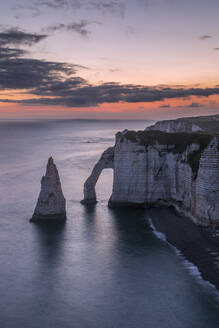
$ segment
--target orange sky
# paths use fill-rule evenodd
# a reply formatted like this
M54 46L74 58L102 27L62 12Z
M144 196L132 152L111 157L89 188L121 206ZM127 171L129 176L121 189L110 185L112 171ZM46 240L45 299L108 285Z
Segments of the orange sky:
M219 96L201 97L192 96L188 99L183 99L175 98L162 101L145 103L126 103L122 102L118 103L106 103L90 108L71 108L63 106L26 105L5 103L0 103L0 118L4 119L9 118L78 118L89 118L124 119L150 119L155 120L160 118L163 119L171 117L192 116L216 114L219 113L218 109L219 107Z

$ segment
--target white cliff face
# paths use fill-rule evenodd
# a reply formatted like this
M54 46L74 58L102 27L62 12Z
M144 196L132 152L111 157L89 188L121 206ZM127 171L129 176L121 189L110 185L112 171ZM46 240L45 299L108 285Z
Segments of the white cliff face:
M167 143L161 139L169 134L160 133L158 140L154 140L156 134L153 131L153 142L145 140L145 143L134 135L134 139L130 138L127 132L117 134L116 143L114 149L114 178L112 195L109 202L109 206L123 206L131 205L135 206L172 205L192 218L197 224L208 225L214 223L219 225L219 217L216 216L219 211L219 162L218 139L212 137L200 135L200 143L196 134L190 134L190 141L182 147L179 139L175 140L177 138L169 139ZM149 137L151 132L145 132ZM173 139L173 145L169 141ZM85 196L89 199L89 194Z
M186 163L186 159L189 153L200 147L197 145L192 145L186 149L185 153L180 154L171 152L171 145L161 145L156 142L154 145L147 145L147 148L143 145L139 145L125 138L118 138L115 148L114 161L114 177L113 192L110 201L111 203L115 203L119 202L123 203L152 204L161 201L167 202L172 200L183 201L189 206L189 200L191 195L185 192L186 190L190 190L190 187L192 179L192 170L188 163Z
M53 161L51 156L48 161L46 173L42 178L41 183L41 189L36 206L34 213L31 220L31 221L52 220L50 221L57 220L66 220L66 202L62 192L61 184L57 168Z
M199 169L195 187L195 198L194 200L196 204L194 208L195 214L199 219L201 223L205 223L205 218L207 218L211 224L215 222L219 225L219 159L218 142L218 138L214 138L207 148L204 151L201 156Z
M196 172L192 171L190 156L194 155L193 161L198 161L195 157L201 146L195 143L188 145L182 153L171 150L171 145L164 145L157 142L153 145L140 145L125 138L119 136L115 146L114 161L114 177L113 192L110 201L110 205L117 206L126 204L153 205L165 204L174 206L178 209L191 216L194 221L199 224L206 225L213 223L219 224L219 218L217 214L219 211L219 162L218 139L214 138L205 149L200 156L199 167Z
M167 121L162 121L155 123L155 125L147 127L146 130L146 131L157 130L169 133L184 132L193 132L202 131L202 128L198 126L198 125L188 121L176 120L169 120Z
M171 120L159 121L153 125L146 128L146 131L152 131L157 130L169 133L184 132L189 132L207 131L210 133L214 132L215 133L219 133L219 115L209 115L207 116L191 117L175 119L176 120Z

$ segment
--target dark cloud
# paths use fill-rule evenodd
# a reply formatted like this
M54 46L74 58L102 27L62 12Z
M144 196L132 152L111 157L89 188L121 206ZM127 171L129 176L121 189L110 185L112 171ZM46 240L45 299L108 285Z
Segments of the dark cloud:
M15 46L22 45L26 45L30 46L39 42L47 37L47 35L43 34L27 33L23 31L18 28L11 28L0 32L0 46L11 45Z
M207 97L211 95L219 94L219 88L208 88L204 89L194 88L176 88L166 87L166 88L142 86L129 84L130 85L124 85L117 83L104 83L97 85L91 85L86 81L78 77L70 78L63 81L54 81L54 75L52 79L48 79L44 82L38 79L38 85L33 85L34 88L29 92L40 97L41 98L34 98L26 100L12 101L13 102L19 102L25 104L61 105L72 107L80 107L95 106L104 103L108 103L127 102L132 103L161 101L166 99L187 97L194 96L198 96ZM193 103L188 106L191 107L198 107L200 104ZM6 102L12 102L9 100L3 100Z
M172 107L168 104L163 104L165 105L161 105L160 108L168 108Z
M26 54L26 51L25 51L21 49L16 49L5 47L1 47L0 45L0 62L2 62L4 60L8 60L10 59L19 57Z
M205 106L203 104L195 102L190 103L192 104L187 105L187 107L195 108L199 108Z
M204 41L212 38L212 36L210 35L203 35L199 37L199 39Z
M56 24L52 25L46 28L46 30L48 33L62 30L67 31L74 32L79 34L82 36L87 36L91 33L90 32L87 28L90 24L101 24L98 22L91 22L84 20L79 21L81 22L75 22L68 24L62 24L64 23Z
M27 89L34 93L35 88L40 89L39 90L45 86L52 88L54 83L62 82L63 76L73 74L75 73L75 68L70 65L64 63L60 63L24 58L2 58L0 54L0 90L9 89Z
M11 29L0 33L0 90L13 89L27 89L32 92L38 88L39 92L41 88L48 87L52 89L54 84L62 83L65 88L65 82L69 77L74 75L81 66L55 62L27 58L28 52L14 46L28 45L32 45L42 40L46 36L36 34L26 33L17 29ZM82 79L72 78L70 86L82 84ZM8 47L12 45L15 47Z
M37 0L39 1L34 1L34 5L37 6L44 6L49 7L55 9L59 9L65 7L66 7L72 4L75 7L81 7L80 2L81 1L73 0Z
M217 48L212 48L214 49L212 50L219 51L219 47L215 47Z
M25 7L20 5L15 8L19 11L23 10L27 10L33 13L38 15L42 12L41 8L45 7L56 10L67 9L72 9L77 10L81 9L92 10L97 10L105 14L105 13L118 14L122 16L124 15L125 9L125 1L123 0L34 0L36 1L32 1L31 5ZM18 17L19 19L19 14Z
M89 4L92 7L99 10L104 13L106 12L117 13L117 12L124 16L125 10L125 6L123 2L118 0L114 0L116 1L90 1Z
M205 106L206 105L197 102L193 102L192 103L185 105L181 105L175 107L179 108L200 108Z

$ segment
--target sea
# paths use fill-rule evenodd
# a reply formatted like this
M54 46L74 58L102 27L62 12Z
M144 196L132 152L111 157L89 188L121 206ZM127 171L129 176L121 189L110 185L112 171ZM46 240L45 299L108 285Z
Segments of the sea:
M79 120L20 120L0 121L0 328L219 328L219 296L214 287L202 279L197 269L165 241L165 237L156 232L145 211L137 209L111 209L106 206L112 190L113 174L111 169L103 170L97 184L97 206L85 207L79 202L83 197L83 184L103 151L114 144L116 132L126 129L141 130L152 123L147 121ZM47 161L50 156L53 157L59 171L63 192L67 201L67 221L64 225L50 224L35 224L29 222L34 210L40 189L40 181L45 172Z

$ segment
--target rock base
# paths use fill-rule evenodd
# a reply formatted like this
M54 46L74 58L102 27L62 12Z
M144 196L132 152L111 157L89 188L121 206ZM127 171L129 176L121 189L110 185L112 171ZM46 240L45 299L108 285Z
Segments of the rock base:
M215 221L214 220L214 224L206 220L201 220L201 218L194 216L190 213L190 211L185 209L180 202L176 202L172 200L169 201L163 200L151 203L144 203L124 202L117 202L109 200L108 205L109 208L131 207L134 208L150 209L161 208L168 208L174 210L177 214L181 216L185 216L198 226L203 227L210 227L213 229L219 229L219 220Z
M30 220L30 222L51 222L51 223L55 221L56 222L65 222L67 218L66 213L60 213L62 214L50 215L42 215L34 214Z
M126 202L116 202L109 200L108 203L108 207L113 208L127 207L140 208L148 208L147 204L146 203L142 203Z
M84 199L79 202L83 205L93 205L97 204L97 200L88 199Z

